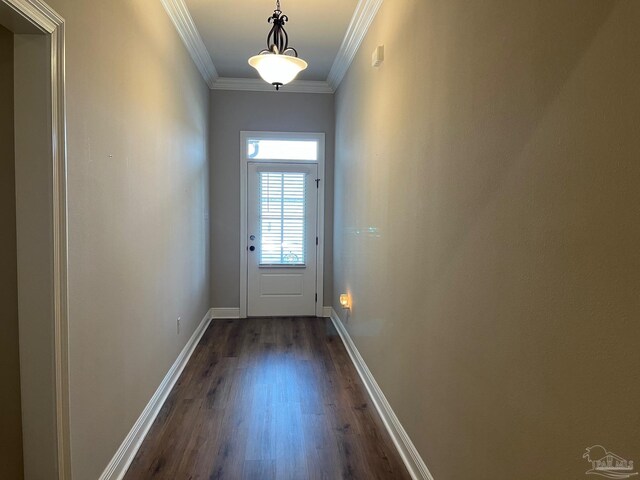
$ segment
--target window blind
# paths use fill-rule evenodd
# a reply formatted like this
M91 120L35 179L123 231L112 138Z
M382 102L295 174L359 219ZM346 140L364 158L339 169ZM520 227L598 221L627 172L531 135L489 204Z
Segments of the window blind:
M291 172L260 172L260 220L261 238L260 265L305 265L305 173Z

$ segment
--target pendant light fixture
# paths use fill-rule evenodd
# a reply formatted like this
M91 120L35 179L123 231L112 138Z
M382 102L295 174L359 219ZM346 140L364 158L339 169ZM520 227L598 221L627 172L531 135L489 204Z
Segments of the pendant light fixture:
M301 71L307 68L307 63L303 60L299 58L296 49L288 45L288 35L283 27L288 20L288 17L282 13L280 6L280 0L276 0L276 8L273 13L268 19L268 23L273 24L267 38L267 49L262 50L259 54L250 58L247 62L257 70L263 80L275 86L277 91L282 86L292 81L297 75Z

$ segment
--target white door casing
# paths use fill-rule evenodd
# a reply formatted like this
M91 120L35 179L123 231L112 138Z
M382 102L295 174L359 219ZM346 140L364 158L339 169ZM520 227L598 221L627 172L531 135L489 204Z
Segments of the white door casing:
M248 316L280 316L315 315L316 276L317 200L317 164L290 164L265 162L261 163L249 163L247 185L248 229Z
M314 187L316 191L316 220L315 235L309 235L307 240L314 243L313 250L306 249L305 265L310 264L311 259L315 254L315 292L313 296L316 316L323 316L324 209L324 185L325 133L279 132L241 131L240 198L240 304L239 318L246 318L249 312L250 316L265 315L313 315L314 313L307 304L299 310L291 308L287 310L272 308L261 311L267 313L257 313L259 309L248 312L249 284L248 280L250 253L250 235L258 235L254 232L249 234L248 203L249 190L248 185L250 164L265 166L272 164L286 165L293 168L299 165L316 168ZM292 149L266 156L268 142L277 141L307 143L311 142L314 146L312 155L305 154L299 157L292 152L299 151L296 145L292 145ZM287 277L285 270L293 271L297 268L276 267L268 280L275 280L268 285L263 282L263 292L269 292L272 296L280 280L282 287L292 287L293 277ZM307 287L314 282L310 279L313 274L308 271L304 274L305 282L303 297L310 298L306 293ZM256 155L255 142L260 142L260 155ZM267 272L264 266L260 271ZM261 261L257 257L256 262Z
M50 96L48 106L50 110L50 131L48 135L50 141L51 157L47 160L50 166L51 203L50 218L51 255L53 259L53 268L51 272L52 290L52 307L54 366L54 401L56 437L57 480L67 480L71 478L70 428L69 411L68 321L67 292L68 282L67 193L66 114L65 50L65 20L47 4L41 0L0 0L0 10L4 19L9 21L10 29L15 34L33 34L32 28L48 36L50 47ZM42 454L42 450L32 449L23 436L23 447L25 458L31 454L36 458ZM22 385L23 421L30 412L24 410L25 397L34 393L29 390L25 392L25 381ZM38 421L47 421L38 411L33 417ZM30 435L34 437L38 434L31 431ZM23 348L21 344L21 356Z

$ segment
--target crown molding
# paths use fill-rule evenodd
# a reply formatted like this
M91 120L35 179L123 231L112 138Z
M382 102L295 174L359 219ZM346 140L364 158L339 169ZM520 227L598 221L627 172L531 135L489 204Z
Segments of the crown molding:
M216 90L257 91L264 91L273 92L274 88L260 79L219 77L210 55L197 29L184 0L160 0L173 23L201 74L210 88ZM282 92L295 93L311 93L330 94L335 92L345 75L381 5L384 0L359 0L342 43L333 63L326 81L311 81L297 80L283 87Z
M241 78L220 77L210 86L214 90L256 91L263 92L276 92L275 88L261 79L255 78ZM315 81L295 80L292 82L282 87L278 93L305 93L328 94L333 94L333 90L326 81Z
M198 69L208 85L211 89L218 76L218 74L208 51L198 31L186 5L183 0L160 0L173 23L189 52Z
M353 60L366 34L378 11L384 0L359 0L348 28L340 48L337 54L327 78L327 82L332 90L336 90L340 84Z

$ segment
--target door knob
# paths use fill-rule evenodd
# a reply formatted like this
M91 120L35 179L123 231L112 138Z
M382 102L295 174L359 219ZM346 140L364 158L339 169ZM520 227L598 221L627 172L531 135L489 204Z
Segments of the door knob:
M250 240L253 240L251 241L255 240L255 235L250 235Z
M250 245L249 250L253 252L255 250L255 246L251 246Z

